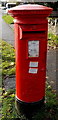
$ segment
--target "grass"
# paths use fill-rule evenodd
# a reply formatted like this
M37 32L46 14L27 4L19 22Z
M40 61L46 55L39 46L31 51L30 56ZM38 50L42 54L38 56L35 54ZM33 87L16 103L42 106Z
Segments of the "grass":
M0 64L0 68L2 65L2 77L4 78L8 76L15 75L15 51L13 47L14 46L12 46L4 41L2 41L2 64ZM0 47L1 49L1 45Z
M14 95L15 91L13 88L13 90L11 89L9 90L3 94L2 99L3 106L2 109L2 119L0 120L4 119L7 120L9 118L16 118L17 116L16 117L15 106L15 93Z
M9 15L6 15L2 16L2 17L7 24L12 24L14 19L14 18Z

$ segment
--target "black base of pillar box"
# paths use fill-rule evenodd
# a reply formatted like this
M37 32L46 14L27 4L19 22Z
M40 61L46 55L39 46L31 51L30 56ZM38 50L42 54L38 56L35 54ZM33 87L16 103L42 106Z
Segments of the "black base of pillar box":
M28 118L31 120L31 116L35 113L40 110L40 109L44 104L44 100L45 100L43 96L43 99L39 100L41 101L36 102L28 103L21 101L16 98L15 103L16 103L15 106L16 104L16 109L19 115L22 114L23 114Z

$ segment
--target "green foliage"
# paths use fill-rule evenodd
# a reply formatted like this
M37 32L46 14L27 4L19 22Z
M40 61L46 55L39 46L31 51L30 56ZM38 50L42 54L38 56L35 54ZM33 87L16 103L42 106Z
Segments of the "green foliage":
M26 120L24 115L19 115L19 117L15 108L15 89L9 89L9 90L4 92L2 98L2 116L1 120L8 120L12 119L19 118L19 120Z
M51 33L48 33L48 45L51 46L58 46L58 36Z
M9 15L5 15L1 18L3 18L7 24L9 24L13 23L14 18Z
M15 75L15 51L13 47L9 44L4 41L2 41L2 74L3 78L7 76L8 74L8 76L13 75ZM1 68L1 63L0 66Z
M2 99L2 119L3 119L7 118L5 119L8 120L8 118L17 118L17 115L15 109L15 89L10 89L10 90L4 93Z

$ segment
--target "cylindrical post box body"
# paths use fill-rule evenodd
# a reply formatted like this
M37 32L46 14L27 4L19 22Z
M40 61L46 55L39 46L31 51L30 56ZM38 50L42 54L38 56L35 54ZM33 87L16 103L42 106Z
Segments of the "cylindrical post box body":
M45 88L46 70L46 62L47 44L47 37L48 23L47 18L51 12L52 10L53 9L44 6L38 5L20 5L17 7L15 7L9 10L9 13L15 18L14 22L15 30L15 42L16 60L16 99L18 103L28 104L32 104L37 103L43 100L45 95Z

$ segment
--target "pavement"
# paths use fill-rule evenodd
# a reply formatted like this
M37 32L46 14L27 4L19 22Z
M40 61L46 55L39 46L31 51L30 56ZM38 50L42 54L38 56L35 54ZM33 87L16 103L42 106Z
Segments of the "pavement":
M14 46L14 30L13 32L12 28L9 28L11 27L7 24L6 24L4 20L2 18L2 39L9 43L10 44Z
M47 80L54 90L56 90L56 49L51 49L47 51L47 69L46 73L47 77Z
M57 85L56 80L57 82L56 77L56 50L55 49L51 49L47 51L47 73L46 71L47 77L46 75L47 80L50 84L55 91L56 89L56 83ZM14 29L13 31L14 27L13 24L9 25L4 22L4 20L2 20L2 39L9 43L10 44L14 46ZM11 77L13 78L6 78L4 81L5 89L7 90L11 88L15 88L15 76Z

